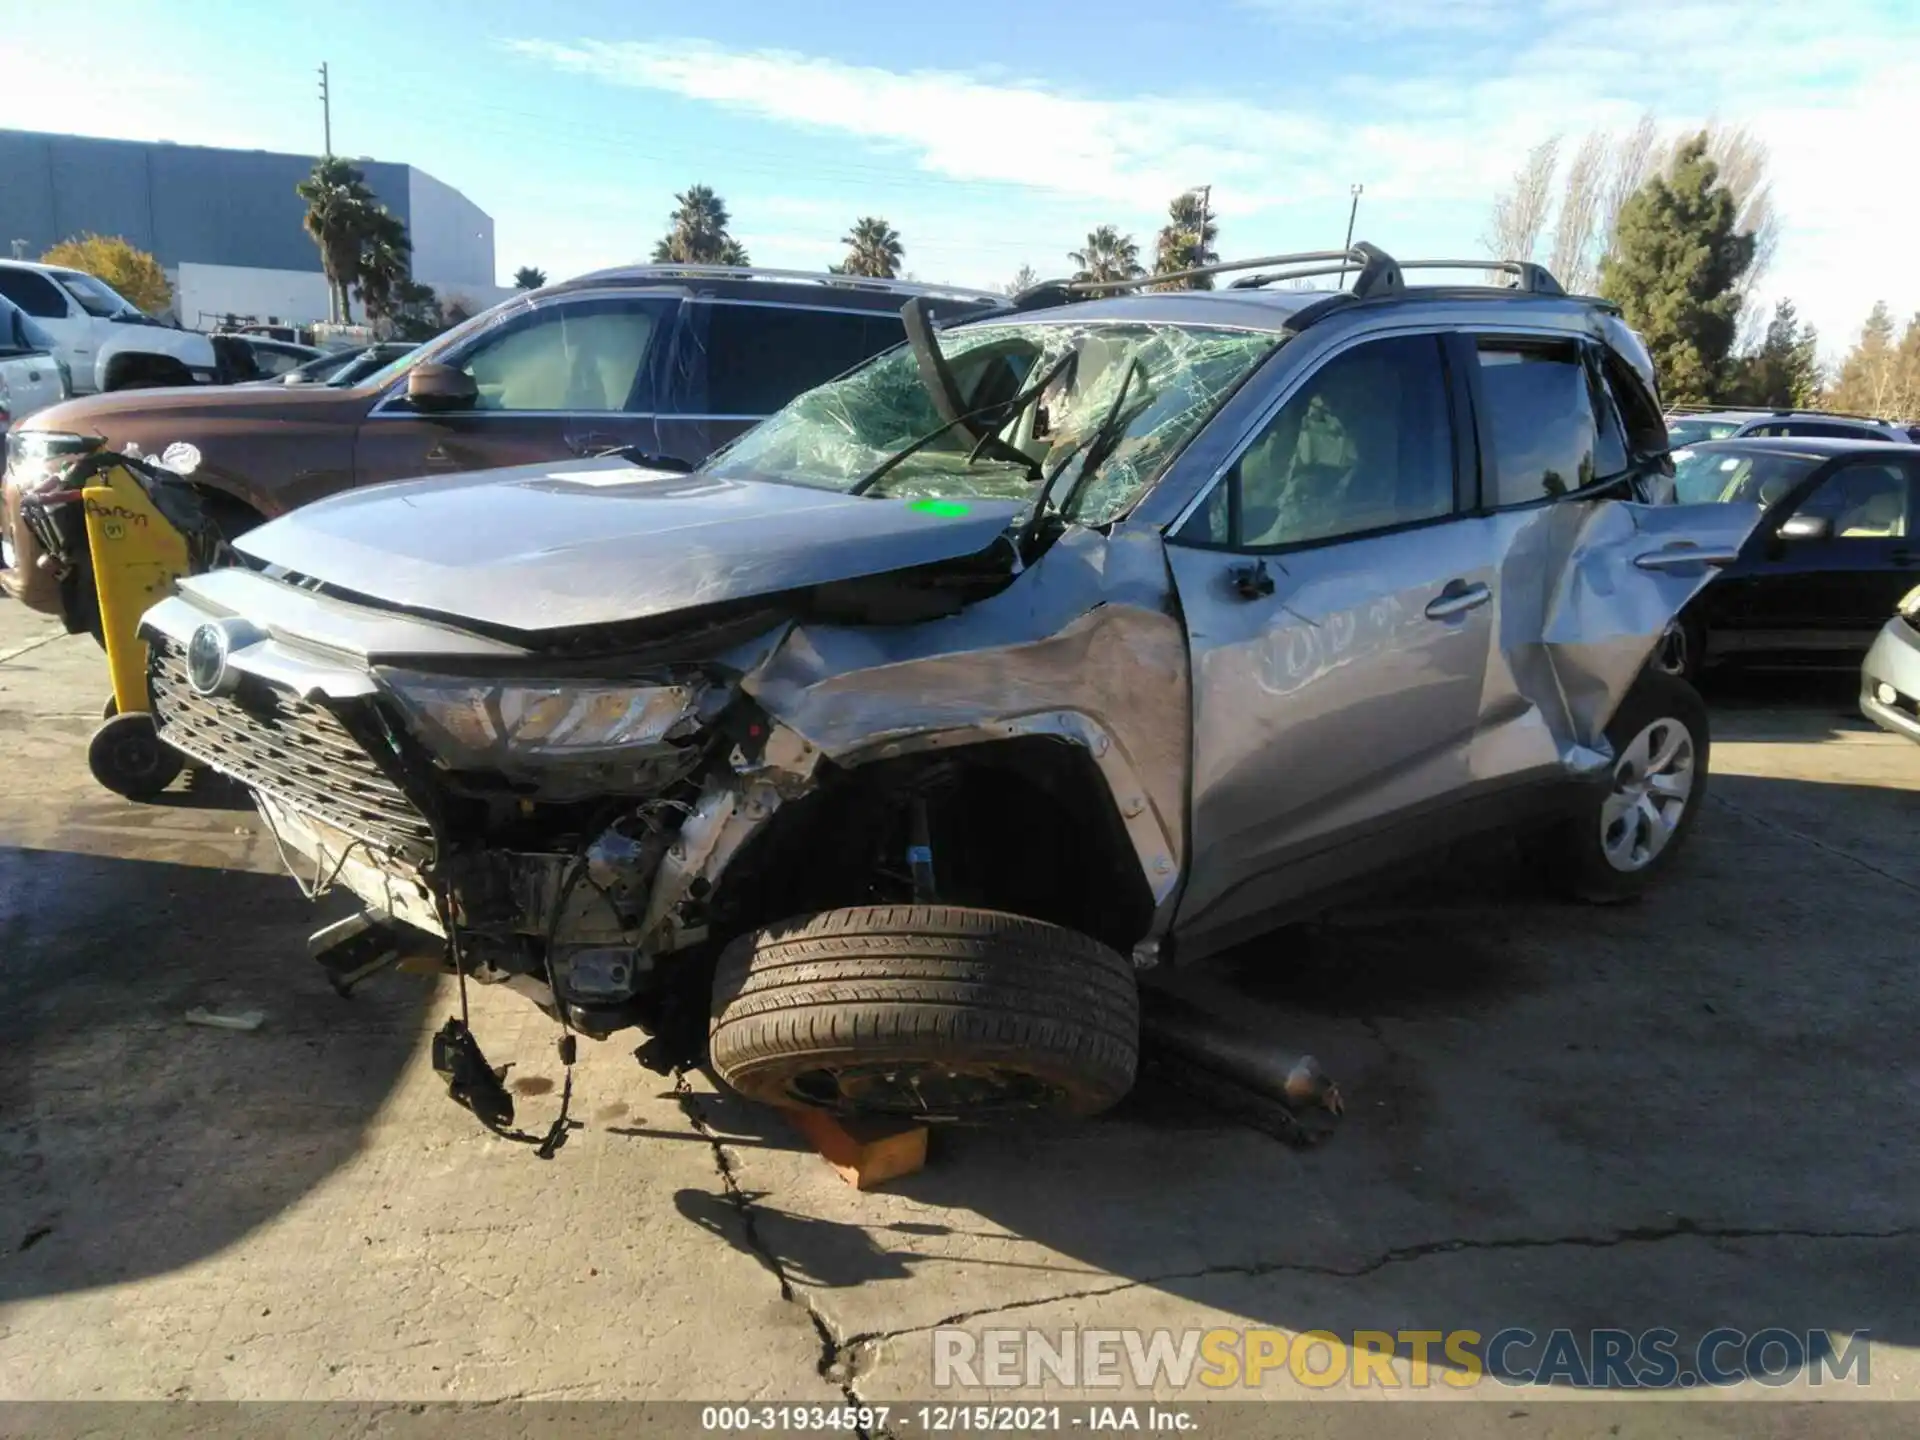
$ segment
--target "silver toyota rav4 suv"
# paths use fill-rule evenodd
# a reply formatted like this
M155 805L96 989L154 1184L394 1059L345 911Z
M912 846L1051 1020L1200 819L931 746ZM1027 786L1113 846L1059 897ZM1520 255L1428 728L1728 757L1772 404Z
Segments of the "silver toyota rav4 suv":
M1135 968L1207 956L1476 834L1521 831L1567 892L1601 901L1634 895L1670 862L1699 813L1710 745L1704 708L1686 684L1645 664L1669 620L1738 548L1758 509L1672 503L1666 433L1646 349L1605 302L1569 296L1538 266L1495 262L1510 286L1409 287L1406 262L1363 247L1196 271L1240 277L1223 289L1125 294L1126 286L1040 286L1007 315L939 331L909 302L907 344L802 397L689 474L617 457L391 485L332 497L247 533L240 566L190 578L146 616L153 704L164 741L249 787L305 887L347 886L369 909L329 964L341 972L427 947L464 978L519 988L568 1029L599 1038L629 1023L667 1031L692 1008L719 1075L748 1096L843 1110L973 1119L1040 1110L1090 1114L1129 1089L1139 1044ZM456 1095L496 1120L502 1097L458 1020L435 1045ZM1273 282L1357 270L1351 289L1316 293Z

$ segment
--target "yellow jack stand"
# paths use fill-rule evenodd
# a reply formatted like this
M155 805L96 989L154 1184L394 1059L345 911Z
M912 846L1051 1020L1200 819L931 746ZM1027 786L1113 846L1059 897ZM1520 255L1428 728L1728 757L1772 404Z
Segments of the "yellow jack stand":
M123 465L113 464L96 473L81 493L113 694L105 707L107 718L89 743L89 765L96 779L106 787L132 799L149 799L161 792L182 770L185 759L157 738L149 709L147 645L138 636L138 622L144 611L170 591L175 580L190 569L187 539L159 512L136 477Z

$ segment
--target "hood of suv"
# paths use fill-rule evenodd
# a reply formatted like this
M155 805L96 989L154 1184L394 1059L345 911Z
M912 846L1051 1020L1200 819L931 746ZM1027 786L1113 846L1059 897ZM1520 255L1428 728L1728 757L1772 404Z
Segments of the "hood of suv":
M1022 507L1011 501L932 502L860 497L800 485L653 471L616 457L557 465L536 465L374 487L322 500L248 533L237 547L253 559L395 606L527 633L609 624L960 558L984 550L1005 530Z
M230 427L253 428L263 424L292 423L305 426L356 422L368 408L370 396L350 390L289 386L268 389L209 385L171 388L117 390L73 399L38 412L22 424L22 428L100 436L113 448L132 440L153 451L180 438L197 440Z

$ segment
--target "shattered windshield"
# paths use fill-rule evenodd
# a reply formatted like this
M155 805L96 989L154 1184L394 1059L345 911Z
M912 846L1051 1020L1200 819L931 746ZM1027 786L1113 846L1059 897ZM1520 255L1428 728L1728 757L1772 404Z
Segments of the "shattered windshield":
M825 489L854 490L916 440L928 442L874 480L868 493L909 498L1032 498L1044 476L1056 476L1050 496L1069 517L1088 525L1105 524L1130 508L1222 401L1283 338L1272 333L1145 323L1052 323L971 325L938 337L966 413L989 415L992 429L955 425L928 441L946 422L923 381L911 347L896 349L848 375L801 396L707 464L719 476L781 480ZM1081 474L1090 455L1094 473Z

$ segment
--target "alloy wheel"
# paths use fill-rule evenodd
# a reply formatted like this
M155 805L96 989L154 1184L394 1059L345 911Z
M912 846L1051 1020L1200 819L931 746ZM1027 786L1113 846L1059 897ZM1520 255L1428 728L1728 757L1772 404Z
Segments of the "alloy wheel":
M1622 750L1613 771L1612 788L1600 811L1601 844L1608 863L1618 871L1632 873L1648 867L1666 847L1681 824L1694 787L1696 771L1696 746L1686 724L1670 716L1649 722Z

